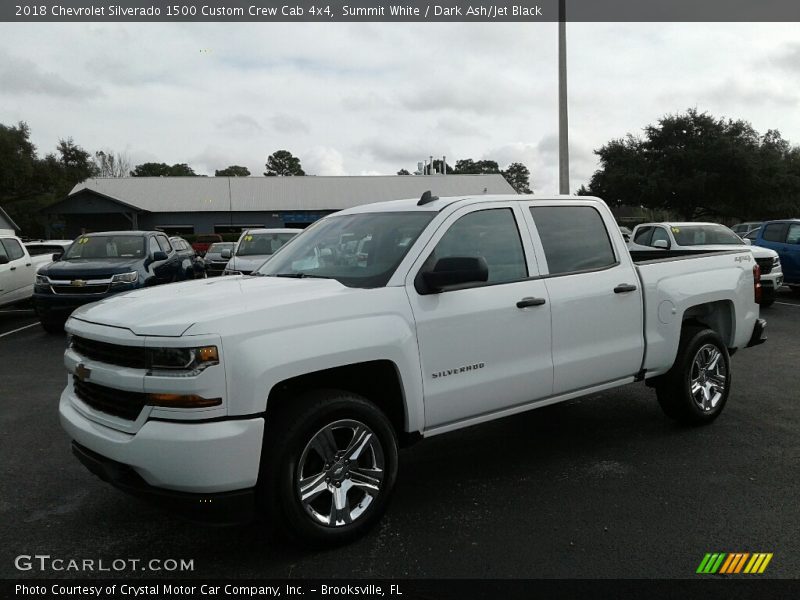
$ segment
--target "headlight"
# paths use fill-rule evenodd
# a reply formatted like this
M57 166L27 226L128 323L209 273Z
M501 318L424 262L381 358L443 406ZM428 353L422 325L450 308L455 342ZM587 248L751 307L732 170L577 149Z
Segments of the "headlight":
M773 257L773 266L780 265L780 260L778 256L774 256L776 257Z
M134 283L138 281L138 272L134 270L133 272L123 273L113 275L111 283L112 285L122 283Z
M216 346L207 346L196 348L146 348L148 374L152 375L185 377L196 375L208 367L219 364L218 350Z
M38 275L38 273L35 277L35 285L39 285L48 286L50 285L50 281L48 277L43 275Z

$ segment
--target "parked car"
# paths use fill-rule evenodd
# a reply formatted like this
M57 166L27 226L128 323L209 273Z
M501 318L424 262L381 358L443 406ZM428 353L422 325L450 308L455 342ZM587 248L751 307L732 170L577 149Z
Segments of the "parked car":
M772 250L778 253L782 265L786 284L790 286L794 292L800 293L800 219L787 219L766 222L761 228L754 243L758 246Z
M224 238L219 234L201 234L196 236L195 240L191 245L192 247L199 256L204 256L211 244L218 242L222 242Z
M619 228L625 242L629 242L632 234L632 232L629 228L624 226L620 226Z
M72 244L73 240L38 240L26 242L24 244L30 255L33 256L47 255L51 257L55 254L63 254L66 249Z
M61 331L64 323L74 309L85 304L98 301L121 292L185 279L185 273L180 255L176 252L166 235L160 232L130 231L119 231L87 234L76 239L63 255L53 262L42 267L36 276L33 298L36 311L42 326L48 333Z
M247 275L259 267L285 244L303 230L286 228L276 228L274 229L253 229L244 231L241 235L236 248L235 253L229 250L223 250L221 255L230 259L224 270L222 275L229 275L242 274Z
M723 250L735 246L748 246L760 268L762 291L760 302L761 306L771 306L774 302L779 288L783 285L784 275L778 254L772 250L751 245L751 240L744 240L723 225L712 223L642 223L634 229L632 241L628 244L631 250L644 251L673 251L690 250L694 252L706 250Z
M218 242L211 245L206 253L204 258L206 269L208 276L218 276L222 274L230 258L222 258L222 252L228 250L231 254L235 253L236 242Z
M26 248L18 237L7 235L0 235L0 306L6 306L27 300L31 297L37 269L52 259L49 255L32 257Z
M181 260L181 268L184 274L183 279L207 278L204 258L198 255L191 245L187 241L179 237L175 236L169 238L171 244Z
M397 478L399 445L641 380L652 386L667 416L691 425L709 424L721 414L731 391L732 351L763 343L765 327L755 300L760 285L749 248L735 246L724 251L655 258L651 252L630 254L608 207L595 197L553 198L525 195L436 198L427 193L420 199L384 202L352 208L327 216L291 241L251 277L234 276L182 284L182 291L191 297L190 310L166 289L137 291L76 310L66 327L73 337L64 358L69 377L59 403L60 418L79 460L97 475L124 490L168 502L197 518L245 520L258 510L295 539L313 546L351 541L375 525L386 508Z
M730 228L735 233L741 237L743 237L753 230L761 226L763 222L746 222L735 225Z

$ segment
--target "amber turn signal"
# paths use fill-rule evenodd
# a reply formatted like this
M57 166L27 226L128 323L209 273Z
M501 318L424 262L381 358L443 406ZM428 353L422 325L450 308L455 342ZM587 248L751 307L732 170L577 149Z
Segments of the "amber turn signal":
M175 408L201 408L221 405L221 398L217 398L207 399L197 395L187 395L163 393L150 393L148 396L148 403L155 406Z

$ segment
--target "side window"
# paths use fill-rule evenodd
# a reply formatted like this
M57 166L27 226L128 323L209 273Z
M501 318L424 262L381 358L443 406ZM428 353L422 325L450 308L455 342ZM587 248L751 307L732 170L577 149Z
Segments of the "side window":
M149 240L149 252L151 256L155 253L161 251L161 249L155 237L150 237Z
M765 226L762 238L767 241L780 242L784 242L785 226L783 223L774 223Z
M669 238L668 234L664 228L660 227L654 227L653 234L649 244L649 246L655 246L655 242L660 240L665 241L669 243Z
M800 244L800 224L791 224L789 227L787 236L786 241L787 244Z
M484 257L488 266L488 283L504 283L527 278L528 272L519 231L512 210L508 208L478 210L465 216L456 221L439 241L427 262L431 267L439 259L449 257Z
M8 255L2 242L5 240L0 240L0 257L3 257L8 258Z
M599 213L594 208L587 206L534 207L530 208L544 249L550 274L554 275L607 267L617 263L606 227Z
M649 245L653 230L653 227L642 227L636 231L634 239L634 243L645 246Z
M17 240L8 238L2 240L2 244L8 257L10 261L16 260L21 258L25 255L22 247Z
M170 244L168 239L164 236L158 235L156 238L160 247L162 251L169 254L172 250L172 246Z

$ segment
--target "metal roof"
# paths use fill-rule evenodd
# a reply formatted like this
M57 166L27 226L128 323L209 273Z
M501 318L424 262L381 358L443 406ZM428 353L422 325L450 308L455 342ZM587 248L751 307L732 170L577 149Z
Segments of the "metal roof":
M378 176L311 176L289 177L138 177L89 179L75 186L69 196L85 190L91 190L143 211L156 212L277 211L302 211L339 210L376 202L419 197L426 189L441 197L487 194L513 194L514 190L500 174L486 175Z

